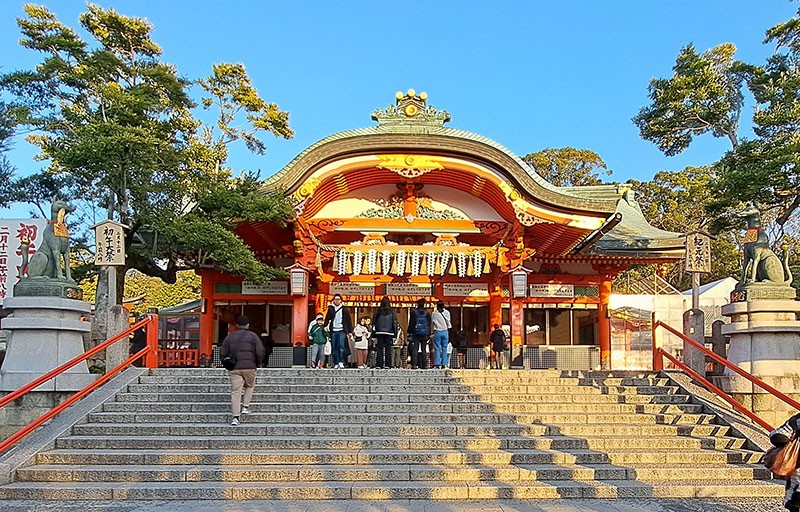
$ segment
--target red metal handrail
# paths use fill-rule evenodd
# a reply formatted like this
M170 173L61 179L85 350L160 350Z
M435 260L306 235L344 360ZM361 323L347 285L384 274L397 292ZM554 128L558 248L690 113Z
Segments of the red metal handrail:
M19 389L0 399L0 408L23 396L32 390L101 351L140 328L146 328L147 334L147 346L99 378L47 412L4 441L0 445L0 453L5 451L44 423L106 382L136 360L145 357L145 365L149 368L156 367L157 358L156 354L158 339L158 315L149 314L146 318L135 323L127 329L27 384Z
M800 402L796 401L724 358L709 350L703 345L670 326L660 321L654 321L653 326L653 369L659 371L663 369L663 357L665 357L698 380L707 388L715 393L728 402L738 411L744 414L770 432L774 428L737 402L727 393L715 386L684 363L679 361L673 356L655 345L656 341L655 334L657 327L662 327L669 332L678 337L716 362L723 365L792 407L800 411Z

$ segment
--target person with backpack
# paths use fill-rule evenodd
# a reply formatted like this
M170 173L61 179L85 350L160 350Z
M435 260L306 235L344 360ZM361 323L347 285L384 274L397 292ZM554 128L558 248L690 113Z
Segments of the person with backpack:
M388 298L384 296L381 300L380 304L373 318L373 333L377 341L376 352L376 360L375 367L389 369L392 362L392 346L399 330L399 326L397 316Z
M348 309L344 308L342 302L342 296L337 292L333 298L332 304L329 305L324 322L324 327L330 334L332 348L333 364L333 368L344 368L347 357L351 354L347 344L349 338L352 338L353 327L352 318Z
M410 336L409 345L409 350L412 369L425 369L427 366L428 350L427 346L428 341L431 336L431 316L425 309L425 298L420 298L417 302L417 307L410 311L409 332Z
M449 337L449 329L452 328L450 312L445 309L444 301L438 300L436 308L432 316L433 338L433 343L435 352L434 359L434 368L443 369L449 367L449 355L448 351Z
M253 332L249 330L249 318L243 315L237 319L237 330L227 335L222 344L221 353L221 358L231 355L235 360L235 365L229 371L231 383L231 407L233 418L230 425L237 426L240 422L240 414L246 415L250 413L249 407L253 396L256 377L256 369L264 359L265 353L264 347L259 337Z

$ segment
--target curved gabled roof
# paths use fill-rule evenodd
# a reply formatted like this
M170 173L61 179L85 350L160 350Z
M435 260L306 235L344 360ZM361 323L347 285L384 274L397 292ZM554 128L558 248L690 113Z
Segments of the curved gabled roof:
M370 153L398 151L445 155L454 155L483 162L493 168L516 187L520 193L537 203L543 203L559 208L610 214L614 212L620 195L619 187L615 185L595 187L595 193L587 194L556 186L545 180L518 156L496 141L469 131L448 128L429 120L434 116L443 117L441 111L423 105L418 119L405 117L397 112L403 110L402 100L397 107L386 108L394 115L378 110L372 116L380 121L378 126L347 130L330 135L316 142L304 150L283 168L263 183L266 190L285 190L292 194L314 170L324 164L346 156Z

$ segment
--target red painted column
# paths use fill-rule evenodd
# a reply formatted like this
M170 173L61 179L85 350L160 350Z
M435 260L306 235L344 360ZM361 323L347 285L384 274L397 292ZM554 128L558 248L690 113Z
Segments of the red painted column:
M609 305L609 300L611 292L611 280L604 277L599 286L599 300L598 321L601 368L605 370L611 370L611 327Z
M200 359L206 358L210 361L212 353L214 341L214 297L215 281L209 273L201 273L201 297L199 343L199 349Z
M502 325L502 305L503 301L502 292L502 288L496 287L490 292L489 309L489 324L487 327L488 332L491 332L494 324Z
M292 343L293 347L299 342L301 342L303 346L306 346L308 341L308 334L307 334L309 322L308 313L308 295L303 295L293 297Z

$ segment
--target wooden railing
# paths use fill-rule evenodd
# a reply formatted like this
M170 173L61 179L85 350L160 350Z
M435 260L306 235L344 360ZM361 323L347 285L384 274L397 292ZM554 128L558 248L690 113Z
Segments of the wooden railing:
M772 431L774 427L743 406L727 393L719 388L674 356L656 345L656 329L660 327L681 339L686 343L703 353L707 357L731 370L790 406L800 411L800 402L796 401L715 353L707 349L706 347L670 326L660 321L654 321L653 326L653 370L658 371L663 370L663 358L666 358L679 368L730 404L735 410L743 414L768 431Z
M93 382L47 412L4 441L0 445L0 453L4 452L44 423L93 391L126 368L132 363L144 357L145 365L149 368L155 368L157 364L158 328L158 315L147 315L144 319L137 322L124 331L65 363L0 399L0 408L20 398L36 388L119 341L124 339L127 344L129 334L140 328L146 329L147 345L144 349L132 355L118 366L108 371Z
M158 367L195 367L199 366L199 349L158 349Z

